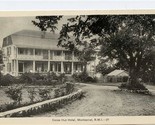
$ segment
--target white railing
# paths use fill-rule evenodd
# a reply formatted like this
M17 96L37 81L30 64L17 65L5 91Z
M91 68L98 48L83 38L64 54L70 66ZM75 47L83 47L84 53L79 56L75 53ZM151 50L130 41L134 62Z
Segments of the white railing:
M44 55L34 55L36 56L32 55L18 55L18 59L27 60L45 60L43 59L47 60L48 58L49 57L45 58L42 56ZM68 58L67 58L64 56L52 56L54 57L50 58L51 62L52 60L55 61L63 61L64 60L69 61L73 60L74 61L78 61L78 58L76 57L72 58L74 57Z
M18 55L18 59L22 59L27 60L34 59L34 56L32 55Z

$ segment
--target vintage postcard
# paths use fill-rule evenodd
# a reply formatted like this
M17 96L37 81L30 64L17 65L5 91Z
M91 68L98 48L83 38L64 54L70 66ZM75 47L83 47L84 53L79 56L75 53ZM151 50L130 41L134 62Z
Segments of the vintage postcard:
M155 124L155 11L145 11L141 10L133 11L112 11L51 11L7 12L0 12L0 96L0 124L8 125L11 124L35 124L40 125L44 124L48 125L53 124L141 124L145 125L150 124Z

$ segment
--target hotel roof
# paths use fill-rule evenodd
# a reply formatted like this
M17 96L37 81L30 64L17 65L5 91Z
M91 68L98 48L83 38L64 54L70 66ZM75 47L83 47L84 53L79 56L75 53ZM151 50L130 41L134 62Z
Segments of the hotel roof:
M3 47L10 45L12 45L12 44L18 47L29 48L48 49L55 50L61 50L65 48L59 47L57 46L58 42L59 34L55 34L50 32L45 32L29 30L23 30L18 32L17 32L10 35L4 38L3 43Z

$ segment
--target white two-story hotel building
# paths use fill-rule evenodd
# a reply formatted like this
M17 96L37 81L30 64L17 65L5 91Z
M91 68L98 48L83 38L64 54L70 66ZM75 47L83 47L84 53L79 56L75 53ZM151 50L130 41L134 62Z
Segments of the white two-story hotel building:
M64 48L60 47L57 46L58 40L58 36L57 34L49 33L43 33L40 31L23 30L18 32L17 32L10 35L4 38L3 41L2 48L4 56L4 63L5 67L3 72L6 74L8 73L14 76L18 76L23 73L27 72L40 73L46 73L50 71L52 72L61 73L72 74L77 71L83 71L85 66L84 67L84 63L80 62L77 58L77 57L74 53L69 51Z

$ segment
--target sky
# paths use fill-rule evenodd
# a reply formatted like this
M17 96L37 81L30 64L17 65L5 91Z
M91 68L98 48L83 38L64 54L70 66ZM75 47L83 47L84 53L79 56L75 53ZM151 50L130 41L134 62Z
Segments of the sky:
M35 30L39 31L39 28L33 25L32 20L35 20L35 17L0 17L0 49L2 46L3 38L11 34L19 31L22 30L26 29L31 30ZM63 22L64 24L67 19L67 17L64 17L62 21L60 21L58 27L57 27L59 30L55 32L58 32L62 26Z

